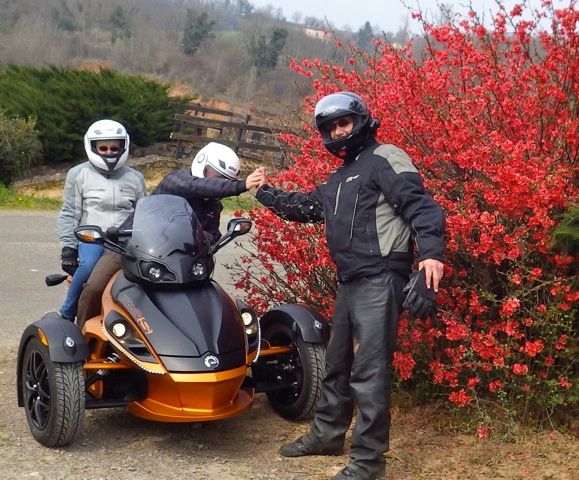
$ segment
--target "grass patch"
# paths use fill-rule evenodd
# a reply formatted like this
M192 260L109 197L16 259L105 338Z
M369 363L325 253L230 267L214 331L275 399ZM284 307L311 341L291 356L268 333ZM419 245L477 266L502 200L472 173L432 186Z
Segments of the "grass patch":
M47 210L59 210L61 205L61 200L46 197L41 195L19 192L7 187L0 185L0 208L7 209Z
M238 210L243 210L246 214L250 209L259 204L255 198L254 192L245 192L238 196L222 198L222 202L224 207L223 213L231 215L234 212Z

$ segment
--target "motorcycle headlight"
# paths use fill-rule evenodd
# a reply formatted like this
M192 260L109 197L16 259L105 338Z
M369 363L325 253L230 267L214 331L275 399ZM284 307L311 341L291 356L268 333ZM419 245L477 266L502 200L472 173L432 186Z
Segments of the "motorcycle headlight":
M205 274L206 270L205 266L201 263L197 263L193 265L192 269L192 273L194 277L203 277Z
M139 266L142 277L152 282L158 283L163 282L171 282L175 280L175 275L171 272L163 265L156 262L152 262L142 261Z
M258 326L257 317L253 312L245 310L241 314L242 319L245 329L247 335L253 335L257 333Z
M110 320L105 322L105 327L110 339L118 342L119 346L128 353L135 356L138 359L156 363L155 359L142 339L139 333L131 323L124 319L113 314Z
M111 328L113 334L116 338L121 339L127 332L127 328L124 322L119 321L119 322L114 323Z

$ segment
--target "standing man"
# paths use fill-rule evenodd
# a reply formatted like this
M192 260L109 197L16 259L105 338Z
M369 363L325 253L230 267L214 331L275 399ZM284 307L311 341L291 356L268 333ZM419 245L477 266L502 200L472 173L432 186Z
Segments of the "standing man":
M67 175L63 195L63 203L57 221L57 226L61 247L61 268L72 277L66 298L59 312L63 319L74 321L82 289L104 250L101 245L78 243L73 230L80 225L96 225L105 229L112 226L119 226L134 210L136 202L146 194L144 178L141 173L125 165L128 159L130 142L128 133L123 125L110 119L104 119L93 123L88 129L84 138L84 148L89 160L70 169Z
M323 183L310 193L286 192L268 186L264 175L256 196L262 204L284 219L302 222L325 222L327 242L337 269L338 287L326 359L326 372L321 395L309 432L292 443L282 446L279 454L289 457L312 455L340 455L343 451L345 436L352 420L354 403L359 407L352 438L349 463L332 480L372 480L383 476L385 469L384 453L389 449L391 365L396 339L398 318L403 304L403 289L411 273L414 244L418 253L419 281L408 296L421 310L430 303L443 275L444 215L439 205L425 192L420 175L407 154L396 146L379 144L374 137L380 122L373 119L365 102L356 93L340 92L323 97L315 106L315 123L326 149L345 162Z

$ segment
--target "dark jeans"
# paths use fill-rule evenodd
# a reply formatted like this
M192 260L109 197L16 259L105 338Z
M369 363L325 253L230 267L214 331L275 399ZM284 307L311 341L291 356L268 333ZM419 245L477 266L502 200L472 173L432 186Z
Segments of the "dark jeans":
M403 286L407 280L405 276L389 271L379 275L339 283L331 329L331 335L326 354L326 375L323 382L322 394L315 411L315 416L308 433L304 437L304 443L312 443L331 448L342 446L353 416L354 403L359 407L351 440L350 467L365 476L371 476L383 471L385 460L383 455L389 448L391 369L391 363L396 341L398 319L401 308Z

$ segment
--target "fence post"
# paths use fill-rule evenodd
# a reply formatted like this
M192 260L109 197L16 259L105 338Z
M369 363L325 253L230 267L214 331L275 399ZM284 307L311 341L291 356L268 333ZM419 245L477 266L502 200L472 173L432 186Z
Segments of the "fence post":
M242 128L240 128L236 140L238 144L241 143L242 138L245 130ZM246 114L243 123L247 125L250 121L252 117L248 114ZM239 148L239 146L236 146L235 149L236 154L238 154Z

